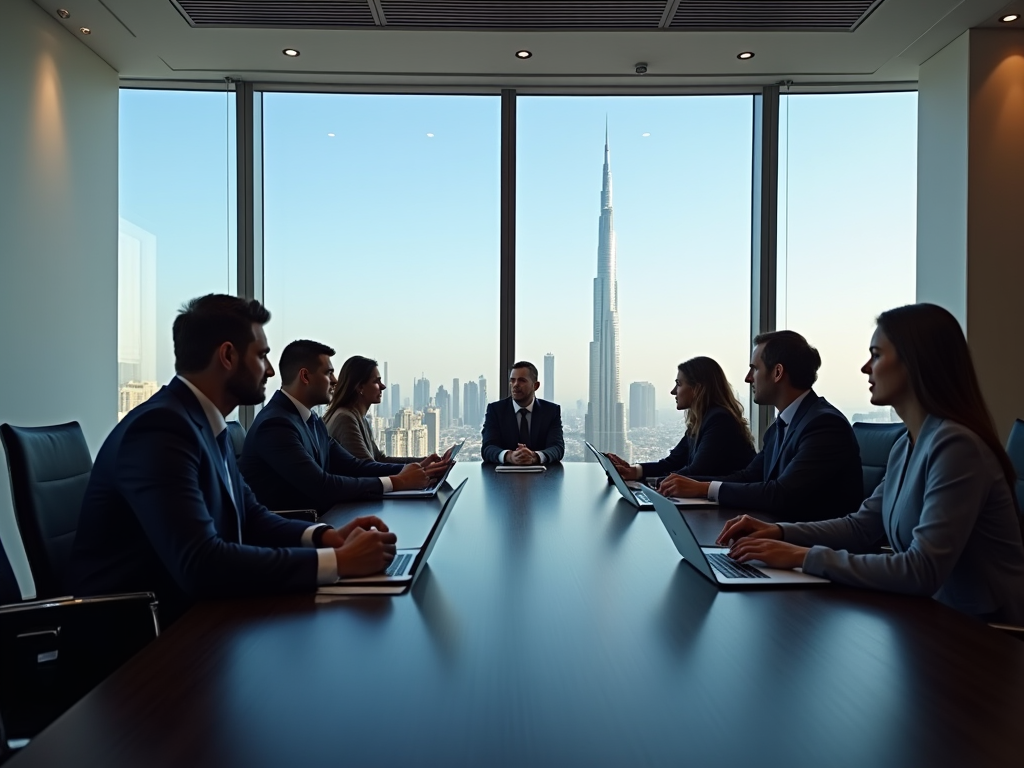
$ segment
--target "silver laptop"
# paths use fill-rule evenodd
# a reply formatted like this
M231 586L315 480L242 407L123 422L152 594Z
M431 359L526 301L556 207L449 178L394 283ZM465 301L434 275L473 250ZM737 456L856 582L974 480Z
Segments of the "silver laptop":
M739 563L728 556L728 547L702 547L694 535L685 517L672 502L652 489L646 492L652 500L656 511L683 559L711 581L719 585L753 587L775 586L781 584L796 584L807 585L828 583L827 579L806 574L799 570L775 569L748 563Z
M384 498L403 498L426 499L433 498L444 484L455 465L455 458L465 441L455 445L449 458L451 463L446 471L437 481L427 488L423 489L415 489L395 491L391 491L384 494Z
M427 561L454 506L468 479L464 479L446 500L422 547L398 549L394 559L390 565L384 572L369 576L340 578L332 585L320 588L319 592L329 594L347 586L399 586L404 587L413 584Z
M648 493L650 489L640 483L628 482L623 479L609 458L588 442L585 442L586 447L591 451L623 498L641 510L654 510L654 505ZM718 503L707 499L670 497L670 501L680 507L717 507Z

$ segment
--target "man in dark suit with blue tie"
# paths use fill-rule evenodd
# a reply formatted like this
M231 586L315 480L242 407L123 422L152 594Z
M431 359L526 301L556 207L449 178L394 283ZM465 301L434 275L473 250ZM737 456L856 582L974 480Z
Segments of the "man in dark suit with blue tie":
M671 474L657 489L669 497L708 497L724 506L768 512L785 521L811 521L841 517L856 511L863 500L863 477L858 442L846 417L812 390L821 362L820 355L800 334L784 330L757 335L746 380L752 386L754 403L775 406L779 416L766 432L762 450L745 469L727 476L691 478Z
M257 415L247 434L239 463L240 470L259 501L272 509L312 508L324 513L337 503L381 495L392 490L424 489L448 467L435 456L428 457L422 464L387 464L356 458L329 435L323 421L311 409L328 403L336 382L330 358L336 353L328 346L315 341L299 340L286 345L280 359L282 386Z
M560 408L557 404L537 399L535 394L540 385L537 367L531 363L523 361L514 364L509 377L510 397L487 405L482 434L482 457L485 462L514 465L548 464L561 461L564 454L564 444Z
M177 376L154 396L127 414L105 441L98 454L84 498L69 569L72 593L79 595L140 591L156 592L163 624L169 623L198 599L313 589L345 575L368 575L382 571L395 556L395 537L377 517L362 517L340 529L285 519L259 504L238 470L228 442L225 417L238 406L263 402L266 380L274 374L263 326L271 316L259 302L214 293L188 302L172 325Z

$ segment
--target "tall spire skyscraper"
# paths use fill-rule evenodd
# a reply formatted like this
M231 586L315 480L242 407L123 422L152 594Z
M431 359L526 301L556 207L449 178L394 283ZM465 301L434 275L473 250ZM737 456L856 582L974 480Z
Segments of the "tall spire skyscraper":
M612 181L607 121L599 225L597 272L593 288L593 340L590 344L589 369L589 401L585 424L586 439L599 450L614 453L628 461L632 461L632 447L626 438L625 408L621 400L619 369L619 321L617 303L616 250L612 197Z

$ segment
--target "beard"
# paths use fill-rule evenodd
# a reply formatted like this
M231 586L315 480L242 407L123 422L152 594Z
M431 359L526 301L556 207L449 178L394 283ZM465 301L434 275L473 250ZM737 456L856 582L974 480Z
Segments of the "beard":
M226 381L226 390L237 400L239 405L254 405L262 403L265 399L265 387L267 376L258 382L253 380L250 373L244 369L239 369Z

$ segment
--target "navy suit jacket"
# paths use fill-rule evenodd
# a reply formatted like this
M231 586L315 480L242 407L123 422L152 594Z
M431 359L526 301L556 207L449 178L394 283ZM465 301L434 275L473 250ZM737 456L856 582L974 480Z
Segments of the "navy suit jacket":
M256 416L247 434L239 462L240 469L259 501L274 510L309 508L324 512L340 502L381 495L383 491L380 477L398 474L405 466L401 464L387 464L356 458L329 435L323 421L317 417L312 432L290 399L279 389Z
M695 440L686 435L664 460L640 463L644 478L663 476L675 472L685 475L721 475L737 471L747 466L755 456L755 451L748 437L747 430L726 409L714 405L704 416L700 430Z
M487 406L482 433L482 457L484 462L499 463L499 457L502 451L516 449L520 441L519 423L516 418L514 401L510 397L491 403ZM559 405L536 398L530 419L530 448L535 451L543 451L549 463L559 462L563 458L565 450Z
M239 473L230 449L226 464L201 405L188 386L176 378L147 401L130 412L107 437L97 456L84 499L69 568L70 590L77 595L143 591L155 591L164 623L171 621L198 599L316 588L318 561L314 548L300 548L302 535L309 524L282 518L259 504Z
M851 426L843 414L811 390L800 405L785 432L781 456L774 460L778 426L774 423L766 431L763 449L744 470L724 476L708 476L693 478L700 480L722 480L718 498L722 506L770 512L781 520L806 521L830 519L855 512L863 499L863 478L859 447Z

